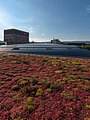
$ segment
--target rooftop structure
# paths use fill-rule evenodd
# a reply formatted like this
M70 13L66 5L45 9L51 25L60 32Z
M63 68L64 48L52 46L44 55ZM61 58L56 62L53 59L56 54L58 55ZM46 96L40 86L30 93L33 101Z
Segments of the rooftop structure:
M51 40L51 43L58 44L60 43L60 40L58 39L53 38L53 40Z

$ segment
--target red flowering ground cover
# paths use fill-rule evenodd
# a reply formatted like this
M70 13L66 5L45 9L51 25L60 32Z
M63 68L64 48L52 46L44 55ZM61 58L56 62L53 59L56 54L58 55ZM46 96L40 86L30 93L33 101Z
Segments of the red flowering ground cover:
M90 60L88 59L71 58L67 58L63 57L63 58L56 57L27 55L16 55L12 54L10 55L4 54L0 54L0 120L90 120Z

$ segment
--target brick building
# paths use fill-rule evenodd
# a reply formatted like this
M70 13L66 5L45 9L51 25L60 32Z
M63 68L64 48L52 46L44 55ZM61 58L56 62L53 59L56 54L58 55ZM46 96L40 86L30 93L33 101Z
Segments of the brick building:
M8 43L6 44L16 44L29 43L29 34L30 33L26 32L20 30L14 29L6 29L8 30L4 30L4 41Z

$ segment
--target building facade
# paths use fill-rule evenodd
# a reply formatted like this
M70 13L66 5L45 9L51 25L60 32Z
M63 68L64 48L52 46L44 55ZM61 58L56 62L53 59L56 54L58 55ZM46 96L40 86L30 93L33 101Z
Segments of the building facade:
M14 29L6 29L8 30L4 30L4 41L8 43L6 44L16 44L29 43L29 34L30 33L26 32L20 30Z

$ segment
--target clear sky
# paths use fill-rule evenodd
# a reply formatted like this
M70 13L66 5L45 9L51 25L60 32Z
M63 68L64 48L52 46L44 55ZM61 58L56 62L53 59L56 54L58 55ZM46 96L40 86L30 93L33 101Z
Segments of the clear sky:
M64 40L90 40L90 0L0 0L0 40L3 40L3 30L5 29L12 28L16 28L22 30L28 31L30 34L30 41L34 40L35 41L47 41L52 39L53 38L58 38L63 41Z

